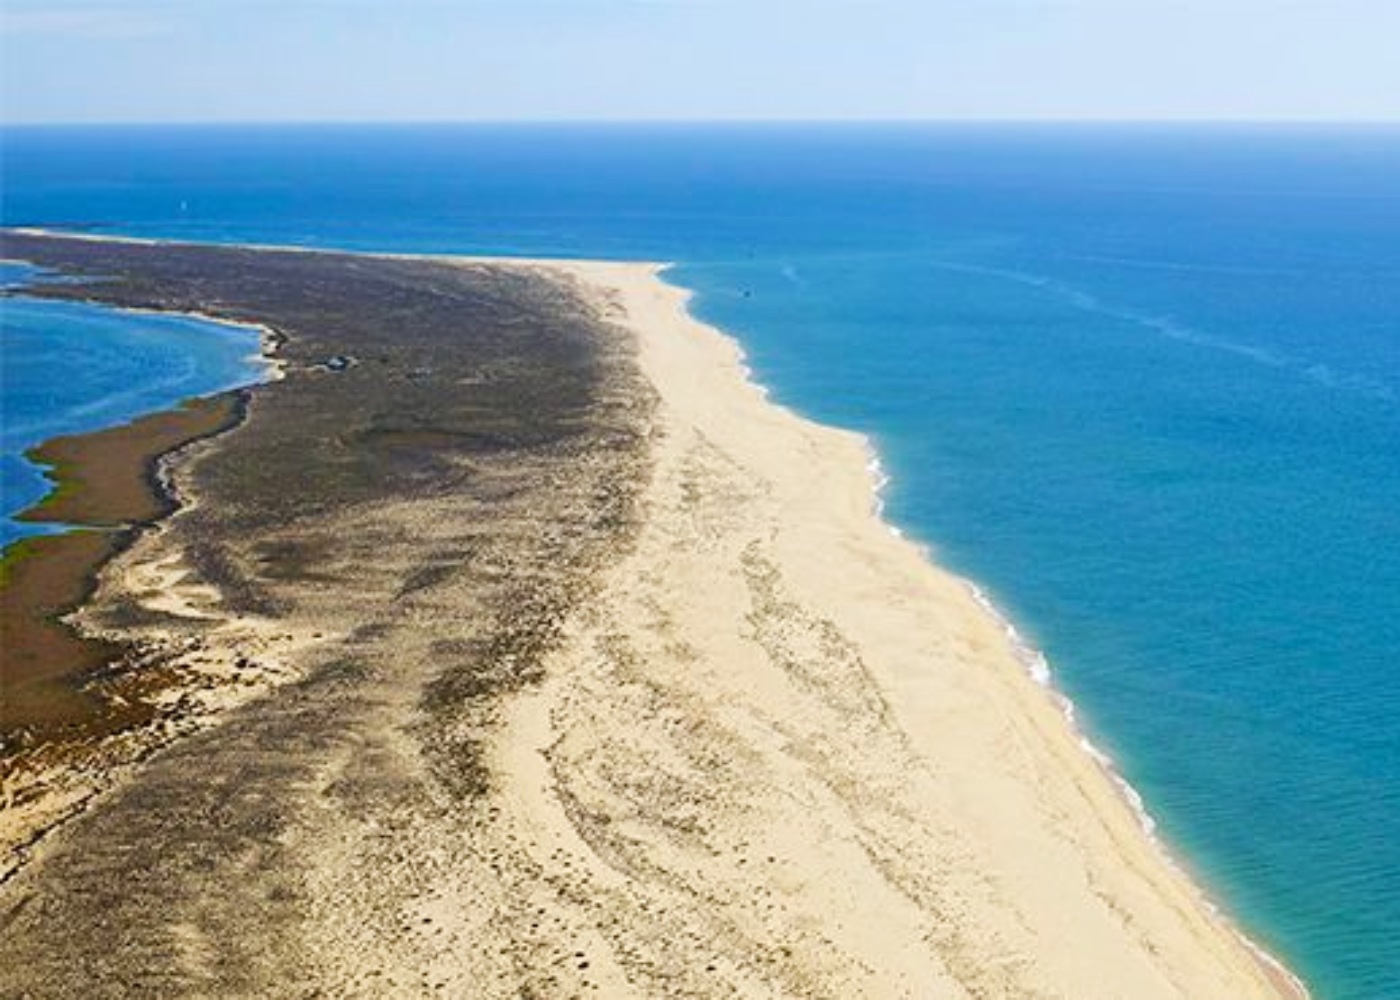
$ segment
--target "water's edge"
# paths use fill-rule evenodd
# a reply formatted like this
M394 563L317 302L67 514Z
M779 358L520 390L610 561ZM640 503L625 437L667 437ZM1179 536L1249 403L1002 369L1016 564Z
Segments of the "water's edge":
M871 486L872 513L890 533L914 546L929 565L954 578L966 589L976 604L999 626L1018 661L1038 687L1042 688L1060 711L1082 750L1095 762L1137 818L1142 829L1168 866L1188 880L1213 917L1246 946L1268 973L1302 1000L1314 1000L1308 986L1283 960L1254 939L1222 903L1218 893L1180 859L1185 855L1162 837L1145 798L1120 771L1111 755L1095 744L1080 723L1079 709L1073 699L1055 684L1053 668L1044 652L1034 646L981 584L940 564L933 554L932 543L909 533L906 527L895 523L887 514L886 494L893 481L872 435L827 423L803 412L802 407L775 400L769 386L760 380L748 360L744 343L738 335L697 314L702 292L681 282L674 273L678 265L671 262L658 271L658 278L683 291L687 313L695 322L711 327L732 342L740 355L743 378L757 388L768 404L789 411L806 421L857 435L862 441L868 458L866 467Z
M275 353L282 334L263 324L238 321L199 312L135 308L108 304L95 300L54 300L27 294L25 290L37 280L73 280L36 269L35 273L15 284L4 286L3 299L27 303L74 302L103 313L118 316L178 318L250 334L257 338L257 348L241 359L246 369L243 374L207 391L174 399L166 404L129 412L120 419L92 424L77 430L60 432L31 445L19 456L26 466L41 475L49 484L45 493L26 506L4 516L10 527L18 530L14 536L0 545L0 558L14 546L31 537L80 530L84 525L59 522L31 522L19 520L26 512L42 508L62 485L51 476L51 468L30 458L30 453L59 438L79 437L127 425L147 417L176 410L188 401L208 399L226 393L243 391L282 378L282 367ZM33 266L22 260L0 258L0 263ZM68 236L62 231L42 231L51 235Z

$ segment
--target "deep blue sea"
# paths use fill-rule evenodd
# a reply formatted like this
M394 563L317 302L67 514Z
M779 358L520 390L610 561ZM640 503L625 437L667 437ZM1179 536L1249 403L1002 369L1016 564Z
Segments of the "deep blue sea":
M697 291L697 312L737 335L777 399L817 418L870 433L892 477L886 514L947 565L981 583L1047 658L1085 727L1144 796L1168 844L1254 936L1284 957L1324 1000L1394 1000L1400 996L1400 127L896 126L289 127L14 129L2 133L6 222L77 226L133 235L373 249L675 260L672 279ZM93 321L20 312L20 333L73 319L81 329L5 370L5 400L63 379L51 421L111 395L111 384L162 383L166 367L128 366L120 330ZM169 363L229 378L225 348L188 336L161 342Z

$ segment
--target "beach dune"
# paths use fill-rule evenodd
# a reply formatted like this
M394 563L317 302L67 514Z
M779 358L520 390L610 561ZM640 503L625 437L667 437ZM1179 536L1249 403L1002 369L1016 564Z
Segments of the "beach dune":
M736 343L688 314L685 295L648 264L403 259L278 253L266 267L301 281L387 281L401 339L361 340L345 372L317 370L315 358L343 352L318 334L222 291L225 317L276 326L286 377L251 394L249 420L168 470L188 506L108 566L95 604L129 613L88 616L112 635L131 628L174 663L184 647L242 665L278 664L236 708L206 696L197 723L159 737L35 847L1 889L0 992L55 996L78 981L94 997L159 983L162 995L557 997L1263 998L1300 995L1302 989L1230 924L1149 835L1111 773L1088 752L1055 697L1033 678L999 619L879 518L871 451L861 436L815 424L771 403L749 377ZM328 463L300 502L219 519L219 493L253 496L247 462L295 444L298 392L354 410L363 395L327 380L391 377L400 388L337 422L301 460ZM472 296L504 347L459 371L417 350L411 319ZM199 253L169 249L101 260L107 272L160 267L173 288ZM461 395L462 410L425 415L443 396ZM256 278L260 252L241 250L238 265ZM531 303L523 329L509 319L515 301ZM255 545L240 533L253 523L269 534ZM60 252L37 236L30 255Z

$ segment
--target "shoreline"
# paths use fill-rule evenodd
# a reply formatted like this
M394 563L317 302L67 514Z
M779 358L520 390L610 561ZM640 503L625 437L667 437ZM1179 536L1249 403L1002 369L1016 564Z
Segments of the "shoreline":
M1164 863L1196 889L1205 908L1227 933L1237 936L1272 980L1276 981L1283 995L1297 1000L1315 1000L1304 980L1292 971L1285 961L1258 941L1241 924L1211 890L1208 880L1197 874L1163 835L1146 799L1118 767L1113 755L1099 747L1079 723L1077 702L1055 684L1054 670L1045 653L1024 637L1011 615L1001 609L986 588L973 579L947 569L933 556L931 544L908 536L903 528L886 519L883 492L894 479L885 469L877 444L867 435L857 431L871 455L867 467L872 483L875 516L894 537L913 546L928 564L960 581L976 604L1003 630L1006 640L1029 677L1058 708L1083 751L1112 783L1137 820L1144 834L1160 852ZM742 358L745 349L738 338L686 312L694 322L711 327L721 336L732 341ZM744 378L754 384L767 400L768 390L747 365L743 366ZM810 419L793 408L793 416L826 427L832 427ZM684 286L675 285L690 299L695 294ZM664 270L674 265L666 265L659 276L664 279Z
M893 481L874 439L868 434L812 419L793 406L774 401L769 387L752 371L741 338L698 316L690 308L698 293L692 289L665 276L679 265L674 262L623 262L541 258L518 261L526 266L558 267L587 275L589 270L633 266L649 270L656 281L678 293L685 324L717 337L738 359L738 369L744 388L757 393L765 404L802 423L824 430L857 436L868 457L865 467L870 483L872 517L898 541L910 546L930 568L957 581L1001 631L1026 675L1057 709L1082 751L1111 785L1167 867L1190 885L1204 908L1224 932L1238 939L1283 996L1296 1000L1313 1000L1313 993L1287 963L1252 937L1213 892L1208 884L1162 835L1148 801L1120 771L1112 754L1099 747L1078 723L1078 703L1057 686L1049 658L1025 637L1012 618L977 581L945 568L932 553L931 543L914 538L885 516L885 491ZM516 258L497 258L502 263L513 263ZM464 258L487 262L491 258Z
M836 435L854 435L867 456L864 468L870 495L870 518L900 544L908 547L932 570L957 582L1003 636L1025 676L1054 708L1087 761L1107 781L1167 870L1182 881L1219 930L1242 945L1251 959L1281 995L1306 1000L1312 997L1305 984L1277 957L1253 939L1212 895L1157 832L1157 825L1144 798L1118 770L1111 756L1094 744L1077 722L1075 702L1055 685L1052 669L1043 653L1026 641L1012 620L976 581L947 571L932 557L928 544L909 538L903 529L885 519L882 492L891 480L875 443L868 435L814 422L794 408L773 401L768 387L758 380L746 360L743 344L733 335L695 316L689 307L696 294L690 289L665 278L671 264L636 264L676 295L682 315L681 324L692 328L694 336L710 336L721 341L716 364L737 367L738 391L756 394L764 405L782 412L790 420L806 424L820 432ZM528 266L556 267L588 276L590 271L618 267L609 261L530 261ZM721 357L728 352L733 360Z
M226 397L240 412L247 406L246 390L283 378L283 362L275 355L282 335L265 324L241 322L201 312L132 307L81 298L64 300L115 313L168 318L175 317L252 333L258 337L258 347L243 359L252 370L249 377L209 391L175 400L167 405L142 411L115 422L53 435L27 448L20 457L39 472L49 484L49 491L10 517L16 522L54 524L52 535L93 528L148 527L174 512L178 505L162 475L162 460L169 454L204 437L223 433L241 421L242 414L230 415L228 425L189 437L157 451L154 441L140 461L144 482L140 499L134 499L129 485L124 496L113 504L84 482L76 466L97 464L90 456L72 464L55 452L77 448L80 452L102 435L124 434L136 425L177 417ZM26 294L33 283L8 286L0 291L0 299L46 301L45 296ZM9 550L43 534L17 536L0 550L0 558L8 556ZM12 229L10 233L30 231L58 238L68 238L60 231ZM0 258L0 262L29 266L29 262L17 258ZM36 275L41 286L44 275Z
M959 581L985 613L1003 630L1007 641L1028 676L1055 703L1081 747L1115 787L1140 824L1143 833L1158 848L1165 863L1196 889L1204 906L1226 932L1238 937L1271 978L1275 979L1285 995L1301 1000L1312 1000L1312 994L1302 979L1291 971L1284 961L1255 940L1229 913L1161 835L1146 799L1118 768L1112 755L1095 744L1079 725L1077 703L1055 684L1053 667L1044 653L1025 639L1012 617L1000 608L987 590L975 580L953 572L942 566L933 555L929 544L910 537L904 529L886 518L884 492L893 480L883 461L877 444L868 434L857 432L870 457L866 467L871 481L873 517L897 539L913 547L927 564ZM755 386L768 404L791 412L796 419L837 430L803 415L799 410L774 402L767 386L759 380L747 362L743 343L735 336L694 316L689 307L697 293L685 286L668 281L664 275L676 265L666 264L657 271L656 279L681 290L686 316L690 322L707 327L732 344L732 349L738 352L744 380Z
M1014 626L972 581L946 572L931 559L927 547L910 540L881 516L879 452L867 437L809 421L797 411L773 402L744 362L742 346L735 338L691 315L688 305L694 293L665 280L666 265L496 257L456 257L447 255L357 254L366 257L479 265L568 275L587 292L601 288L609 300L598 307L608 323L627 327L638 343L641 364L672 417L663 421L662 462L693 461L698 453L665 452L667 436L682 436L691 427L733 449L742 472L719 470L715 479L744 495L743 509L765 510L762 483L772 493L782 493L800 480L810 485L813 475L781 465L782 449L767 451L761 435L805 449L806 460L843 487L831 504L808 504L800 491L785 494L808 520L794 527L775 520L769 527L772 532L801 531L803 540L819 539L842 546L852 558L869 559L867 584L871 589L887 585L884 572L907 588L900 599L928 599L926 606L910 605L906 613L939 618L940 624L963 632L977 655L965 661L962 653L937 645L941 657L950 657L948 694L965 701L968 711L994 704L998 710L981 721L1007 726L1006 735L1029 756L1019 764L1058 789L1050 800L1087 822L1102 823L1108 839L1098 836L1093 850L1085 849L1088 868L1120 885L1129 900L1146 890L1162 926L1155 928L1172 939L1168 950L1177 962L1199 951L1252 985L1252 995L1307 996L1306 989L1279 961L1255 944L1211 899L1208 893L1173 857L1170 847L1152 834L1140 797L1075 725L1072 702L1054 687L1042 655L1022 641ZM820 620L834 622L868 665L887 717L902 717L905 736L917 744L924 730L907 719L921 719L929 681L917 675L924 651L890 642L891 621L867 608L857 614L831 594L834 584L839 597L850 597L849 590L826 562L782 542L770 540L761 552L769 569L751 572L745 547L736 579L764 593L772 577L794 592L778 604L805 607ZM541 721L536 707L525 701L520 733L508 732L498 760L509 775L532 773L535 752L542 753ZM998 934L1017 935L1015 926L999 924L993 899L971 919L972 925ZM1016 786L1015 775L997 773L988 779L1010 794L1006 808L1019 810L1025 790ZM804 684L830 685L842 704L859 704L864 696L845 689L845 678L803 679ZM986 740L971 730L967 747L929 745L964 753L964 762L971 768L989 763L972 752ZM1040 958L1066 977L1086 974L1049 949ZM701 539L708 543L751 529L719 522ZM1261 984L1236 962L1229 942L1235 942L1267 983ZM916 971L920 959L909 952L891 958L890 967ZM1002 873L1013 880L1026 878L1015 857L1005 852L994 855L1015 872ZM705 400L684 383L694 373L717 395ZM737 433L735 413L746 414L758 429ZM559 657L562 674L581 667L569 652ZM885 944L848 937L853 947L880 950ZM279 251L329 253L321 248L269 247ZM1122 976L1147 975L1143 968L1123 966ZM990 840L1003 836L1000 822L986 830ZM1098 985L1105 972L1096 968L1085 982ZM78 235L71 238L115 243L120 239ZM171 241L129 239L133 242L179 246ZM970 883L961 887L974 899L981 890ZM694 610L681 601L672 611L678 615ZM696 564L695 573L714 573L714 566ZM1107 962L1122 958L1106 951L1095 955ZM1177 917L1162 917L1160 896L1172 900L1163 911ZM1174 973L1194 976L1195 970L1182 965ZM1191 929L1179 937L1173 919ZM988 667L988 677L962 674ZM1095 924L1103 934L1115 933L1110 925ZM904 843L899 850L918 852L918 846ZM957 967L943 970L957 983ZM1088 920L1093 904L1085 901L1083 914ZM878 712L867 725L883 725ZM955 715L937 721L959 725ZM1040 891L1026 883L1028 897ZM1128 917L1137 917L1131 905L1125 905ZM967 794L982 795L975 786ZM771 641L786 641L782 633ZM1014 665L1015 677L1005 674Z
M110 699L83 692L90 682L124 655L121 646L83 635L65 620L90 599L106 566L148 531L178 511L182 505L165 471L170 459L185 448L235 429L246 417L250 388L282 378L281 363L275 354L281 336L266 325L239 322L201 313L134 308L80 299L91 308L137 316L179 317L256 334L259 348L245 359L250 367L247 379L112 423L50 437L24 450L22 458L41 473L49 488L41 497L11 517L20 524L48 525L51 530L17 537L0 550L0 583L12 659L7 680L11 702L0 738L0 757L9 758L32 742L84 740L133 725L130 711L102 722L100 712L111 713ZM45 697L23 689L35 683L48 688L62 701L58 687L69 688L73 710L58 716L16 707ZM30 281L5 288L4 298L45 301L28 290L45 284L42 270ZM91 544L99 534L106 538L100 553Z
M984 587L972 579L944 568L932 554L931 544L913 538L886 518L883 492L894 479L885 469L878 447L869 436L859 432L871 456L866 468L871 477L875 516L895 538L913 545L930 565L960 581L976 604L1003 629L1008 644L1032 681L1041 687L1061 712L1083 750L1099 766L1132 811L1144 833L1161 852L1164 862L1196 888L1203 904L1228 933L1236 934L1269 974L1276 977L1286 994L1299 1000L1313 1000L1305 983L1278 957L1248 934L1209 889L1208 882L1194 873L1162 835L1145 798L1119 769L1112 755L1098 746L1079 724L1077 702L1056 685L1053 669L1046 655L1023 636L1010 615L1002 610ZM745 364L743 376L768 398L768 389ZM732 341L742 357L744 352L741 340L720 328L713 327L720 335ZM794 417L827 427L832 427L810 419L793 408ZM703 325L710 325L692 315L690 319ZM675 286L692 295L684 285Z
M0 609L6 637L6 714L0 734L0 797L6 820L0 827L0 885L22 867L30 850L81 809L114 776L110 771L147 750L117 747L151 726L161 714L159 703L179 686L161 672L126 671L122 663L137 653L132 643L109 638L72 621L83 614L110 566L181 508L180 500L165 477L166 464L186 449L237 428L247 410L243 390L226 390L94 431L52 438L30 451L53 485L45 496L17 516L19 520L56 525L58 530L14 539L0 557Z
M1055 683L1053 667L1043 652L1026 640L1011 617L999 607L986 590L973 579L951 574L960 580L983 611L1003 628L1006 638L1031 680L1038 685L1059 709L1066 723L1075 735L1083 752L1098 765L1132 812L1146 837L1160 850L1164 863L1196 889L1205 908L1227 932L1236 935L1270 976L1277 978L1284 994L1297 1000L1313 1000L1313 995L1303 980L1291 970L1283 960L1251 936L1210 889L1208 881L1196 874L1161 833L1146 799L1119 769L1113 756L1098 746L1079 724L1077 703ZM887 524L891 532L903 540L907 537L897 525ZM925 559L947 573L932 557L926 554ZM911 540L921 551L926 545Z
M0 886L12 922L0 944L0 992L65 995L94 985L140 990L157 975L172 995L274 994L289 981L316 982L327 996L422 996L430 967L459 992L481 995L483 976L510 974L500 996L518 996L525 982L550 996L558 961L553 949L532 948L523 902L545 886L515 884L508 896L482 822L499 789L486 761L498 711L537 684L566 617L585 604L598 571L627 546L645 473L650 395L621 340L602 336L592 310L558 280L537 271L206 248L143 248L16 237L14 251L70 273L114 275L99 288L55 293L182 312L216 303L221 316L263 320L285 333L286 379L264 388L244 425L171 464L184 507L114 564L80 622L142 641L141 669L166 670L187 689L167 706L169 723L117 763L89 766L87 777L110 778ZM403 923L438 888L471 886L483 894L432 922ZM447 926L461 935L447 954L436 937ZM452 875L425 884L424 877L450 864ZM531 968L502 959L510 945Z
M1160 833L1147 800L1118 768L1112 755L1098 746L1079 725L1077 703L1055 684L1053 668L1044 652L1025 639L1012 617L1000 608L987 590L975 580L947 569L934 557L929 543L910 537L904 529L886 518L884 492L893 480L874 439L868 434L817 421L795 407L773 400L770 388L759 379L747 360L747 353L740 338L694 314L690 306L698 294L689 287L666 278L677 263L630 262L649 271L654 279L679 293L685 323L720 339L737 357L737 366L744 389L756 392L763 402L795 420L823 430L856 436L868 457L864 468L870 482L873 518L898 541L911 547L930 568L957 581L993 623L1004 633L1007 643L1026 675L1058 710L1082 750L1114 788L1168 868L1187 882L1199 896L1200 903L1226 933L1236 936L1285 996L1300 1000L1314 1000L1310 990L1282 959L1254 939L1216 898L1203 880ZM522 262L527 266L560 266L586 275L590 269L626 266L628 262L534 259ZM501 263L511 263L514 258L498 258Z
M240 389L185 400L174 407L149 412L126 422L84 433L54 437L27 451L25 457L39 467L51 485L47 494L14 517L19 522L52 525L56 531L20 537L4 549L5 578L2 586L8 651L7 692L10 702L0 742L5 758L52 741L82 740L122 727L126 722L104 718L103 697L92 702L88 713L76 709L87 684L124 655L121 647L82 634L64 620L89 600L105 567L132 544L140 533L157 525L179 509L178 499L162 475L163 464L183 449L226 432L241 423L247 406ZM60 690L76 699L72 712L22 708L35 701L63 700ZM100 551L88 543L101 539Z
M40 471L50 488L32 504L12 516L16 522L48 526L51 530L16 537L0 550L0 613L5 620L7 709L0 733L0 799L7 815L0 829L0 884L12 876L37 844L85 807L113 775L95 776L97 771L118 770L162 743L146 745L139 735L160 719L163 703L180 687L160 670L128 673L122 662L140 654L132 645L75 623L99 589L107 568L186 505L169 476L169 466L185 450L233 431L246 419L251 389L284 376L276 352L281 335L265 325L239 322L202 313L133 308L79 299L94 308L135 315L176 316L257 334L259 349L247 357L250 378L109 424L50 437L25 450L22 458ZM5 298L43 299L26 295L27 283L5 288Z

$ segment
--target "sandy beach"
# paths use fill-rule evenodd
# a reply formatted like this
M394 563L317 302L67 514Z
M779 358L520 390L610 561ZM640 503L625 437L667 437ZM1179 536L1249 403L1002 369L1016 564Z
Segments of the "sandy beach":
M613 312L639 339L641 364L661 398L654 478L638 549L617 571L531 705L522 707L502 752L525 775L532 753L550 760L552 774L529 807L542 823L552 811L563 838L570 814L592 816L593 843L575 862L606 877L598 855L688 883L706 904L661 934L719 924L718 939L764 941L799 959L806 979L790 983L822 995L910 996L1241 997L1296 995L1297 986L1215 917L1198 889L1173 867L1047 691L1033 680L998 620L976 601L968 584L940 571L878 518L869 449L859 436L811 423L770 403L748 376L735 342L688 316L684 291L658 281L658 268L581 263L569 272L605 292ZM643 788L675 810L648 808Z
M331 348L249 305L230 312L277 328L287 377L251 395L249 421L167 470L189 506L112 562L85 623L108 638L131 634L170 671L186 667L202 693L127 759L75 819L45 836L1 888L0 991L47 997L81 981L90 996L128 995L136 982L167 995L256 996L295 980L301 995L382 996L1263 998L1301 995L1301 988L1253 949L1150 837L1111 774L1089 754L1053 695L1031 677L999 619L879 518L870 451L860 436L811 423L771 403L750 379L735 341L689 317L685 292L662 281L658 265L463 260L397 261L392 278L424 296L457 279L507 317L513 302L532 301L534 330L557 324L560 350L530 364L556 382L575 363L593 371L554 437L534 427L469 436L373 411L373 476L417 477L410 492L381 497L344 472L311 478L296 524L262 510L219 521L215 500L266 488L221 471L271 459L301 390L334 384L311 363ZM483 391L506 357L468 377L404 360L405 375ZM366 280L382 258L327 258L325 268ZM190 548L202 531L224 544L217 558ZM463 466L420 456L461 447ZM474 397L464 419L500 418ZM104 913L90 887L115 881Z

